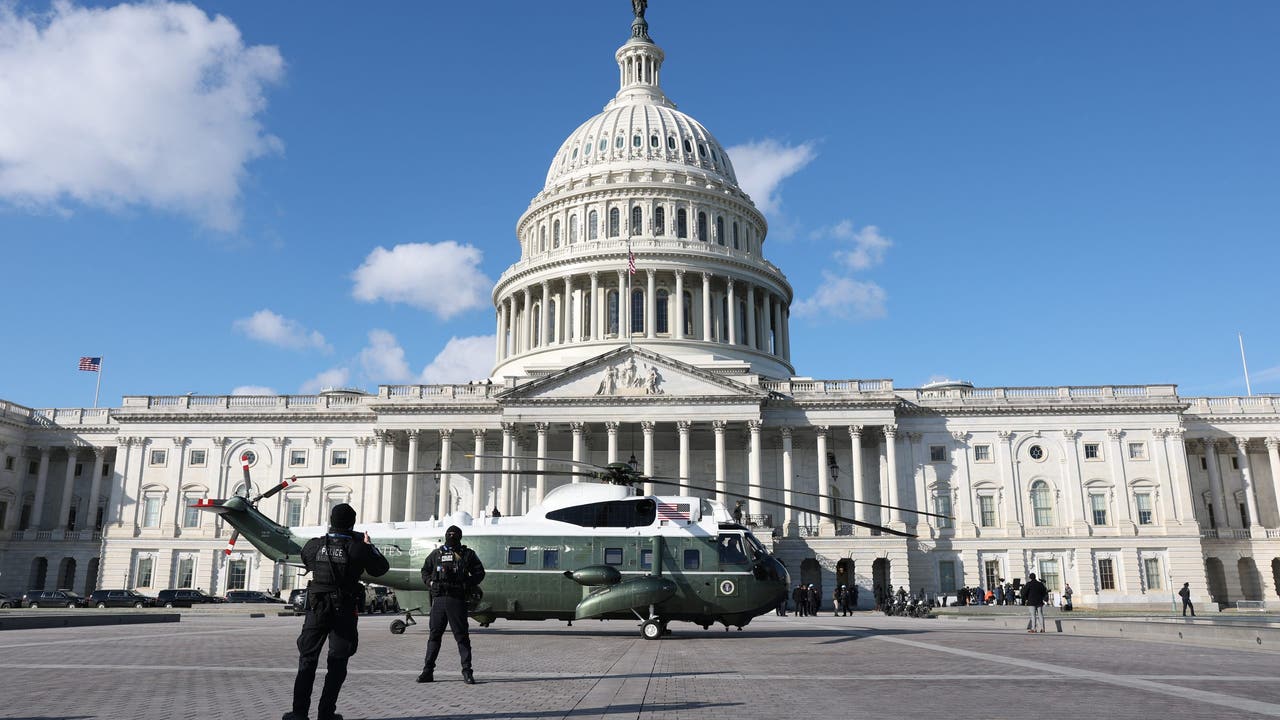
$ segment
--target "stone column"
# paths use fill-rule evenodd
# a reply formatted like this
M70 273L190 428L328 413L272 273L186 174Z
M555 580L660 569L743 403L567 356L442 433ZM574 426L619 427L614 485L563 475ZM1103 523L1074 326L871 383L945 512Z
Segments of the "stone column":
M780 337L780 303L775 300L775 295L769 294L769 302L770 334L772 341L771 347L765 348L772 354L781 356Z
M481 428L472 429L474 440L472 478L472 491L471 514L473 518L479 518L486 499L484 495L485 489L485 482L482 474L484 449L486 430ZM544 300L544 311L546 306Z
M747 316L746 328L747 336L746 341L748 346L753 350L757 349L755 295L754 286L748 282L746 302Z
M550 282L545 280L541 282L542 295L539 316L538 347L548 347L550 344L548 336L549 328L550 298ZM473 490L475 485L473 481Z
M728 344L733 345L737 344L738 340L737 335L737 309L735 295L736 280L729 278L727 280L726 300L727 310L727 332L724 334L727 339Z
M624 338L629 337L630 321L630 302L629 294L627 290L627 279L628 275L626 270L621 270L617 271L618 281L618 338Z
M654 435L656 424L654 421L641 421L643 444L643 471L646 476L651 475L655 472L654 463ZM643 488L644 495L654 495L654 484L650 482L645 482Z
M646 304L645 337L652 340L655 337L657 312L656 307L656 274L654 270L650 269L645 271L647 276L646 297Z
M536 451L537 455L536 466L537 473L535 484L535 502L540 505L546 492L546 465L548 422L537 422L535 426L537 438Z
M576 421L570 423L572 438L571 456L575 463L583 461L583 436L585 423ZM576 475L571 475L571 482L576 483L580 482L580 477ZM580 468L576 464L572 467L575 471Z
M84 526L91 531L97 530L97 512L99 505L99 494L101 486L101 479L105 462L106 449L99 446L92 446L92 452L95 458L89 496L86 502L86 509L87 521ZM104 510L103 524L105 528L106 522L106 512Z
M531 288L527 286L522 290L524 303L523 326L520 351L527 352L533 348L533 332L532 321L533 315L532 311L533 305Z
M758 497L762 494L761 481L761 455L760 432L762 424L760 420L749 420L747 424L749 433L748 474L749 485L747 494ZM763 514L762 502L757 499L750 499L748 503L749 514L757 518Z
M1167 444L1165 440L1170 431L1166 429L1158 428L1151 431L1154 439L1151 450L1151 457L1156 462L1158 489L1161 501L1161 525L1168 525L1176 522L1177 513L1176 506L1176 492L1167 455Z
M74 487L75 467L80 448L73 446L67 446L68 458L61 496L56 529L67 530L70 518L71 503Z
M501 462L502 475L500 479L500 496L496 504L504 515L512 516L514 506L512 490L513 468L513 462L511 458L515 453L515 424L511 422L502 422L502 454L503 458Z
M568 344L571 336L570 327L571 322L570 300L572 281L571 276L565 276L562 280L564 285L557 311L556 344Z
M1261 521L1258 514L1258 505L1256 501L1252 475L1252 470L1248 454L1248 445L1249 439L1245 437L1235 437L1234 442L1236 447L1238 462L1242 478L1242 482L1247 508L1250 516L1249 528L1258 528L1258 534L1254 537L1262 537L1261 528Z
M683 282L685 270L675 270L675 327L672 335L677 339L683 339L685 322L683 296L684 298L684 287Z
M677 425L679 440L679 469L678 474L682 482L688 484L692 484L692 480L690 476L690 434L692 423L688 420L678 420Z
M885 425L884 429L886 440L886 459L889 494L888 505L900 506L900 494L898 484L899 483L896 454L896 447L897 425ZM892 520L896 523L905 524L903 513L900 509L892 511Z
M1111 465L1113 484L1116 494L1116 506L1119 511L1118 526L1123 523L1126 528L1132 531L1136 526L1132 517L1130 493L1128 488L1122 440L1125 434L1121 429L1114 428L1106 430L1111 443Z
M787 361L790 362L789 313L789 308L784 304L780 311L781 322L782 348L781 356Z
M834 535L834 521L828 516L832 511L830 492L829 471L827 463L827 444L828 426L815 426L817 461L817 474L818 494L820 495L819 508L822 514L819 519L820 535Z
M1019 496L1015 486L1014 471L1014 461L1012 445L1013 433L1007 430L998 430L997 435L999 439L1000 457L997 459L1001 478L1000 495L1002 521L1010 535L1021 531L1021 505Z
M503 307L501 303L495 310L496 333L495 334L495 365L499 364L503 361L504 348L505 326L503 314Z
M36 486L29 526L31 530L41 530L43 510L48 479L49 463L52 447L45 446L40 448L40 459L38 467ZM135 498L135 502L141 502L140 498ZM144 457L143 466L146 464Z
M618 435L620 424L618 421L606 421L605 424L607 439L607 457L606 462L611 464L618 462Z
M390 484L385 474L387 440L389 436L386 430L375 430L378 475L377 482L377 501L375 505L377 509L373 522L386 522L389 518L387 508L389 504Z
M850 425L848 430L851 442L850 462L851 462L850 472L852 488L852 511L851 516L855 519L862 521L867 521L863 503L866 499L865 487L863 487L864 473L862 462L862 433L863 427L859 425Z
M789 537L796 537L798 533L798 525L796 521L796 513L793 507L795 505L794 488L793 457L793 429L787 426L780 428L782 443L783 496L785 505L784 512L784 534Z
M450 500L450 493L451 479L450 474L452 446L452 429L443 429L439 431L441 448L440 453L440 460L439 493L437 513L438 518L442 519L452 513L453 506Z
M1079 460L1078 440L1081 435L1076 429L1063 429L1063 444L1066 449L1067 475L1065 485L1068 490L1066 500L1059 505L1066 510L1059 519L1061 525L1076 528L1081 534L1087 534L1087 525L1089 521L1087 499L1083 489Z
M327 436L315 436L313 441L318 457L318 468L320 477L315 478L317 503L316 515L317 519L316 525L327 525L329 520L325 505L326 483L325 473L327 464L326 459L326 450L329 440ZM283 458L283 448L278 453ZM283 476L283 462L280 474ZM275 497L281 497L280 493Z
M117 447L116 466L110 496L107 522L114 522L118 528L122 527L124 518L123 507L125 490L132 467L139 453L134 451L134 446L140 444L137 437L116 437ZM225 438L214 438L215 445L218 449L219 457L225 444ZM119 449L122 445L125 449L124 463L120 462Z
M419 440L420 432L412 428L408 433L408 456L407 460L404 508L404 521L411 522L417 520L417 483L418 477L416 473L418 468Z
M599 271L592 271L590 274L590 315L589 319L590 339L594 341L600 340L599 325L600 312L599 291Z
M1214 520L1218 528L1230 528L1229 520L1230 516L1226 506L1218 460L1216 442L1210 438L1200 438L1205 453L1212 499L1214 506Z
M957 459L956 464L956 471L952 482L953 514L957 516L956 531L957 536L973 535L974 527L972 501L973 494L971 488L969 433L962 431L955 431L951 433L954 443L954 455Z
M1173 505L1175 518L1180 525L1184 522L1183 515L1189 515L1189 521L1195 523L1194 501L1191 494L1185 439L1185 430L1179 427L1169 429L1165 440L1166 450L1168 451L1172 494L1174 494Z
M710 285L711 277L709 273L702 273L703 286L701 299L702 311L702 341L710 341L712 337L711 330L711 289Z
M1264 441L1267 450L1270 470L1275 496L1280 502L1280 439L1273 437L1267 437Z
M726 489L725 432L727 422L722 420L712 420L715 444L715 478L716 498L722 505L726 503Z

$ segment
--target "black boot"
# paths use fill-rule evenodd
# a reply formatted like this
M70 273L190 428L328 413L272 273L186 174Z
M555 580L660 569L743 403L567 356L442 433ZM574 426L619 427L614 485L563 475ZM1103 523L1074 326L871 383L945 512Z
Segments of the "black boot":
M465 684L472 685L476 684L472 670L468 669L464 669L462 672L463 678Z
M415 682L422 683L428 683L433 682L433 669L424 669L417 678Z

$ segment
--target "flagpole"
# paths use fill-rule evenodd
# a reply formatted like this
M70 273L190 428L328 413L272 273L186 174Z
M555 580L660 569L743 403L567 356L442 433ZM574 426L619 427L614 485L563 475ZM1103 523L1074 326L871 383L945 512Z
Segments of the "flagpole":
M1238 333L1239 342L1246 385L1247 395L1252 396L1251 388L1245 355L1244 345L1243 344L1242 333Z
M104 358L100 358L97 373L97 378L95 386L95 394L93 407L96 409L98 405L99 394L102 371L102 365Z

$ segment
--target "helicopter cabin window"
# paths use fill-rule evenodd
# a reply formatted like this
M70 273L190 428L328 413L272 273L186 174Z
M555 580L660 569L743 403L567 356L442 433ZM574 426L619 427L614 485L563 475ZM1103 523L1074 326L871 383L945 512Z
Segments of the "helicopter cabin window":
M558 549L544 549L542 555L542 565L543 569L559 569L559 564Z
M683 565L685 570L696 570L700 569L700 553L698 549L685 549L683 556Z
M622 565L623 561L623 548L605 548L605 565Z
M527 558L527 547L508 547L507 560L508 565L522 565L526 564Z
M656 503L648 499L621 501L608 501L568 507L548 512L547 519L564 522L583 527L636 527L653 525L656 518Z
M650 549L641 549L640 564L641 569L651 569L653 564L653 551Z
M721 534L719 540L719 558L721 565L746 565L749 560L742 541L742 536L738 534Z

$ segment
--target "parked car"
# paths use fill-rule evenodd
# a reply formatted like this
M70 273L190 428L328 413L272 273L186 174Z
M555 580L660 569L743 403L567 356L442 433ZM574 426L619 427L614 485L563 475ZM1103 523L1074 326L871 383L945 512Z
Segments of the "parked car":
M225 603L227 599L209 595L200 590L184 589L166 589L159 592L156 599L156 604L167 608L180 607L190 607L200 604L210 604Z
M84 607L85 599L73 591L62 589L59 590L30 591L21 598L21 605L28 608L53 607L65 607L69 608Z
M234 590L227 593L226 598L226 602L231 603L284 603L285 601L271 594L262 591L242 590Z
M132 607L139 608L155 606L156 602L155 598L149 597L133 590L123 589L105 589L92 592L88 599L88 605L99 608L118 607Z
M398 599L393 589L383 586L372 586L377 599L374 606L379 609L376 611L385 613L390 612L394 613L399 611Z
M295 612L304 613L306 610L307 590L304 588L299 588L291 591L288 601L288 604L292 606Z
M15 607L19 605L20 599L9 595L5 593L0 593L0 609L6 609Z

